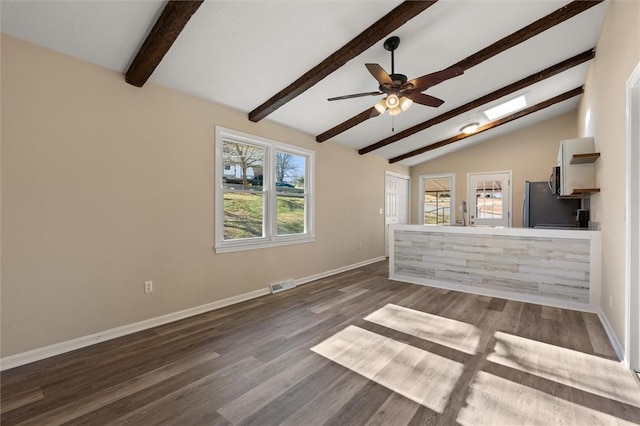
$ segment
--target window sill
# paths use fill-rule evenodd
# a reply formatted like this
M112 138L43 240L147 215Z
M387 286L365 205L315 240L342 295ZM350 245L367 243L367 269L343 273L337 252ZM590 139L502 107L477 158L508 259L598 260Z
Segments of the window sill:
M294 237L283 239L279 239L278 241L246 242L228 244L219 244L214 247L216 253L226 253L261 249L300 244L315 242L315 236L305 236L303 237Z

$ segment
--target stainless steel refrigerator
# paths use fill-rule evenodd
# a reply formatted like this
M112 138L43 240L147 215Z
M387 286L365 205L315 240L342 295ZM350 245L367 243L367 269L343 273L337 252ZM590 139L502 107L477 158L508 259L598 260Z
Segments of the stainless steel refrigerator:
M559 199L557 195L553 194L549 186L548 182L533 182L525 181L525 193L523 211L523 226L534 228L569 228L578 227L577 212L581 207L581 203L580 199Z

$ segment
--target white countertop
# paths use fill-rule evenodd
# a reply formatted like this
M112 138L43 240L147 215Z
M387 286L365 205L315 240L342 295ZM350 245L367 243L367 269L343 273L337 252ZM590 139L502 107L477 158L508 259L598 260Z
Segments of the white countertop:
M539 237L587 239L592 239L596 236L600 236L600 231L589 230L581 228L571 229L556 229L534 228L514 228L479 226L463 226L441 225L391 225L395 230L459 234L494 235Z

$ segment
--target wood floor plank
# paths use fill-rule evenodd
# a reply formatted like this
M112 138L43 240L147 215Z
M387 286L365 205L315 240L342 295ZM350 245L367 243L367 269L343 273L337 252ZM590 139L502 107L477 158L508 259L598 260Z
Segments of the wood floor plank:
M212 416L217 418L217 409L255 387L254 383L249 379L244 378L243 373L262 364L254 358L250 357L238 361L224 368L209 370L200 374L199 378L188 382L182 386L175 383L166 388L167 390L147 403L136 408L129 408L123 415L112 416L117 407L106 407L109 411L108 416L100 413L94 418L87 417L77 419L86 424L98 423L106 425L130 425L134 426L145 424L193 424ZM172 410L162 410L167 406L171 406Z
M279 373L255 387L240 397L219 409L218 412L227 420L235 424L239 423L276 398L277 396L293 387L299 382L319 369L328 364L328 361L322 359L314 354L310 354L291 366L290 368Z
M44 395L40 387L36 387L17 394L10 394L6 397L3 397L0 403L0 413L5 413L11 411L15 409L35 402L44 399Z
M601 355L615 359L617 354L614 351L606 333L596 314L584 313L582 315L586 327L590 342L595 353Z
M280 424L288 418L292 416L309 402L315 398L318 389L323 389L329 386L341 377L347 373L347 370L336 364L330 364L325 367L316 371L289 389L242 421L242 424L260 426L266 424Z
M374 416L379 407L390 397L392 391L374 382L369 381L357 392L324 423L328 426L338 426L366 424L370 418Z
M148 387L155 385L172 376L179 374L188 369L220 356L216 352L202 351L180 360L144 374L132 380L123 382L113 387L89 396L78 399L20 423L22 426L39 425L45 423L52 426L68 422L82 415L100 408L109 403Z
M395 425L397 426L408 425L417 411L422 405L403 397L396 393L392 393L389 397L372 416L366 424L368 426L378 426Z
M146 425L320 425L391 424L395 425L506 424L640 424L640 386L636 377L620 363L596 314L592 314L387 280L386 260L308 283L282 293L264 296L0 373L0 424L8 426L21 424Z
M337 412L369 382L366 378L355 373L348 371L331 385L323 389L317 389L316 395L314 399L307 403L287 419L282 422L282 426L297 426L302 425L317 426L326 424L333 415Z

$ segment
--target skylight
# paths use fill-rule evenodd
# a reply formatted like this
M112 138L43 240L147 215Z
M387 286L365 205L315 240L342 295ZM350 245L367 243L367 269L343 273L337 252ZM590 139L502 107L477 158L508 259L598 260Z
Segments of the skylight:
M518 97L486 110L484 112L489 120L494 120L521 109L527 106L525 97L526 96L522 95Z

